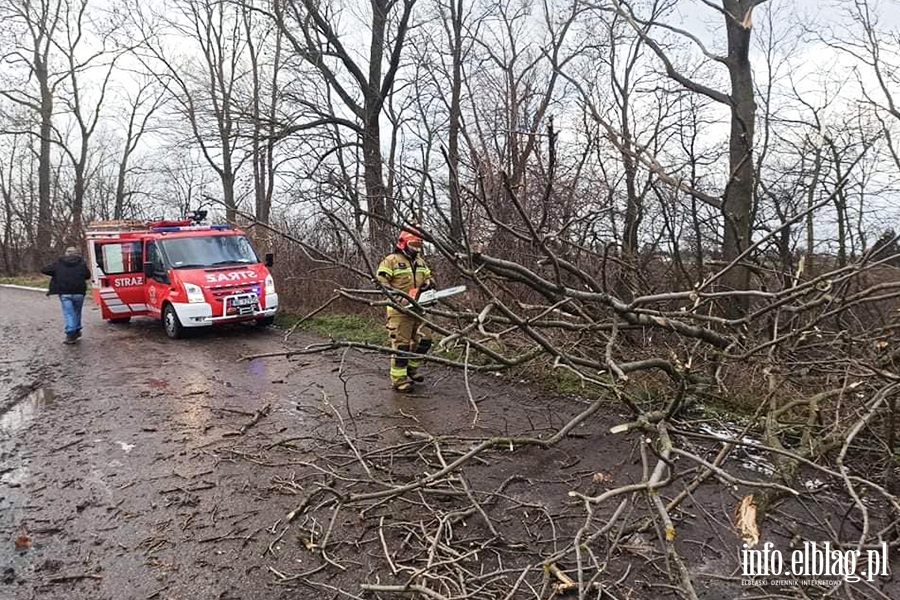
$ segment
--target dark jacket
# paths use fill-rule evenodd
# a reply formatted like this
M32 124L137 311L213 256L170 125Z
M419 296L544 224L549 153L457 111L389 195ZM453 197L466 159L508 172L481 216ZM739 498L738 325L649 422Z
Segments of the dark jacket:
M82 257L77 255L70 255L62 257L52 264L40 270L43 274L51 276L48 293L47 295L80 294L86 294L86 280L90 279L90 272Z

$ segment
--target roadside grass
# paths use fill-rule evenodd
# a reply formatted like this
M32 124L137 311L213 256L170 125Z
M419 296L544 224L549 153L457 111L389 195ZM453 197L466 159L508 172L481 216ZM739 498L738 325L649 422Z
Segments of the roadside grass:
M366 343L384 346L390 346L390 340L382 323L366 315L354 314L326 314L313 317L300 324L298 329L342 341ZM276 317L276 324L281 328L289 329L303 317L299 315L279 313Z
M47 289L49 285L50 278L41 274L22 274L24 275L10 276L0 276L0 284L6 284Z
M342 341L357 342L390 347L391 341L385 329L383 321L368 315L332 313L315 316L301 323L298 329L324 337ZM513 380L526 381L550 393L572 394L587 398L593 398L603 394L603 390L595 390L588 386L584 386L580 378L565 369L552 369L545 366L529 365L504 372L503 376ZM440 357L460 362L465 361L465 348L457 346L434 352ZM290 329L301 319L301 315L286 313L277 313L275 321L276 325L283 329ZM469 357L472 365L476 365L481 361L476 351L471 351ZM497 347L498 352L503 350Z
M315 316L302 323L298 329L336 340L365 343L389 347L391 342L382 321L369 315L336 313ZM579 376L564 368L554 368L544 360L503 372L504 377L533 385L549 393L572 395L591 400L608 394L608 390L585 383ZM715 394L710 390L696 391L685 400L684 409L693 412L699 410L701 415L710 418L721 418L732 421L742 421L752 414L759 400L755 386L746 385L732 391L726 396ZM658 410L664 408L674 390L664 377L657 374L647 374L633 378L627 389L634 401L648 410ZM460 362L465 361L465 349L457 346L436 352L439 356ZM276 317L276 325L287 330L301 319L299 314L279 313ZM473 350L468 357L473 365L480 363L478 355Z

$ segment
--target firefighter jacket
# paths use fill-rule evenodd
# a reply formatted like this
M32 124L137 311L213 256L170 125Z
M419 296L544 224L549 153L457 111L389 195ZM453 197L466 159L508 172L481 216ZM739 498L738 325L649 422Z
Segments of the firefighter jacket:
M394 252L383 259L377 268L377 279L385 286L407 293L414 289L426 287L426 284L433 285L432 272L420 254L412 261L404 254L400 252ZM389 317L395 314L404 314L391 307L387 307L387 313Z

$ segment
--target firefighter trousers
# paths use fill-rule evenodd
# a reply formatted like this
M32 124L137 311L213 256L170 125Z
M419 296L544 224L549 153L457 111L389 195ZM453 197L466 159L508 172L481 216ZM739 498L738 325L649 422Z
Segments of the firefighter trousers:
M417 318L400 313L389 315L386 326L390 335L393 349L397 352L411 352L425 355L430 349L433 341L422 332L422 322ZM395 353L391 361L390 376L392 383L395 387L402 384L408 384L410 380L415 378L421 363L420 359L401 356Z

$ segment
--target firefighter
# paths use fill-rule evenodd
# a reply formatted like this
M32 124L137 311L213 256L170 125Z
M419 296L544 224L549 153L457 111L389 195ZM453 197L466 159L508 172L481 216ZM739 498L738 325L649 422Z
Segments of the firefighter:
M434 287L431 271L422 257L422 238L410 231L401 231L394 252L386 256L379 265L377 271L377 279L386 287L401 291L413 298L417 298L419 293ZM424 355L430 350L433 341L421 332L422 324L420 319L389 306L387 310L387 326L395 352L411 352ZM406 358L395 353L391 359L390 377L394 390L402 392L411 391L413 383L422 383L425 379L419 372L421 360L417 358Z

